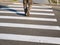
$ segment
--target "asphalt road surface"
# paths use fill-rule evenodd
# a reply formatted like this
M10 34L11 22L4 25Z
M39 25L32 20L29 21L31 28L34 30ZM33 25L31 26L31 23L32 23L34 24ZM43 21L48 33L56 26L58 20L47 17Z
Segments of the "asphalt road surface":
M59 24L60 20L60 16L58 15L60 15L59 10L54 9L53 6L43 5L39 5L35 4L37 5L33 4L32 6L31 13L30 11L30 16L24 16L24 14L23 7L21 3L19 4L20 3L7 4L3 3L5 4L0 4L0 45L60 45L60 22Z

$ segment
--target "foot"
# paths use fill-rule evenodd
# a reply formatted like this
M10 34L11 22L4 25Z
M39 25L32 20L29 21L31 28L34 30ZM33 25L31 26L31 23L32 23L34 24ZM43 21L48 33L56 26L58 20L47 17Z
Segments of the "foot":
M28 12L27 14L26 12L25 16L29 16Z

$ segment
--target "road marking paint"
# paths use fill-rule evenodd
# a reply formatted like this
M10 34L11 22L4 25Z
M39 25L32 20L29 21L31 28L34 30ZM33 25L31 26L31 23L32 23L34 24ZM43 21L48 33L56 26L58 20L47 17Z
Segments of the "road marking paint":
M52 8L52 6L34 6L34 5L31 7L42 8ZM23 5L7 5L10 7L23 7Z
M53 10L49 9L31 9L31 11L49 11L53 12ZM22 8L0 8L2 9L6 9L4 10L9 9L20 10L25 10Z
M35 36L27 35L23 35L11 34L0 33L0 39L7 40L8 40L21 41L32 42L39 43L43 43L56 44L60 44L60 38L56 37L52 37L42 36Z
M44 29L55 30L60 30L60 27L59 26L55 26L47 25L38 25L30 24L26 24L14 23L6 23L0 22L0 26L7 27L12 27L23 28L27 28L38 29Z
M1 19L20 19L27 20L31 20L42 21L48 21L57 22L57 19L47 18L42 18L30 17L23 17L11 16L0 16Z
M40 13L36 12L30 12L30 14L37 15L44 15L55 16L55 14L53 13L42 13L38 12ZM0 11L0 13L20 13L24 14L24 12L20 12L16 11L17 12L11 11Z
M23 6L23 3L12 3L15 4L22 4Z
M23 6L23 3L12 3L15 4L22 4Z

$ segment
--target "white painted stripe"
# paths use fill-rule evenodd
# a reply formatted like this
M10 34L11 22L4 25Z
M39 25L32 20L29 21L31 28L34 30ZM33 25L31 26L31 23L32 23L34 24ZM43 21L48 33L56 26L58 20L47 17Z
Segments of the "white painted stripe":
M12 3L15 4L24 4L22 3Z
M23 6L23 3L12 3L15 4L22 4Z
M31 11L49 11L53 12L53 10L49 9L31 9ZM25 10L22 8L0 8L3 9L9 9L20 10Z
M11 16L0 16L1 19L20 19L27 20L31 20L42 21L48 21L57 22L57 19L47 18L42 18L30 17L23 17Z
M34 12L30 12L30 14L37 15L44 15L55 16L55 14L53 13L42 13ZM0 13L23 13L24 15L24 12L19 12L7 11L0 11Z
M38 29L44 29L55 30L60 30L60 27L58 26L53 26L49 25L51 26L47 25L40 25L28 24L24 24L12 23L5 23L1 22L0 25L0 26L7 27L14 27L23 28L27 28Z
M60 44L60 38L56 37L52 37L40 36L36 36L26 35L22 35L12 34L8 34L0 33L0 39L7 40L8 40L21 41L32 42L39 43L43 43L56 44Z
M41 8L52 8L52 6L36 6L32 5L32 7ZM23 5L7 5L10 7L23 7Z

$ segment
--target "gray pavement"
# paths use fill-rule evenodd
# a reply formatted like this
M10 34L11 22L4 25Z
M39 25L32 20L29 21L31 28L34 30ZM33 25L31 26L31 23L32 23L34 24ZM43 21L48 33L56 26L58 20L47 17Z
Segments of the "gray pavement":
M3 3L5 4L0 4L0 45L60 45L60 34L59 36L60 32L60 12L59 14L60 11L58 10L57 10L51 6L46 5L42 5L36 4L37 5L33 4L32 7L32 9L29 17L24 16L23 7L22 9L22 4L9 4ZM14 9L9 9L9 8L13 8ZM20 9L15 9L18 8ZM49 10L51 11L48 11Z

